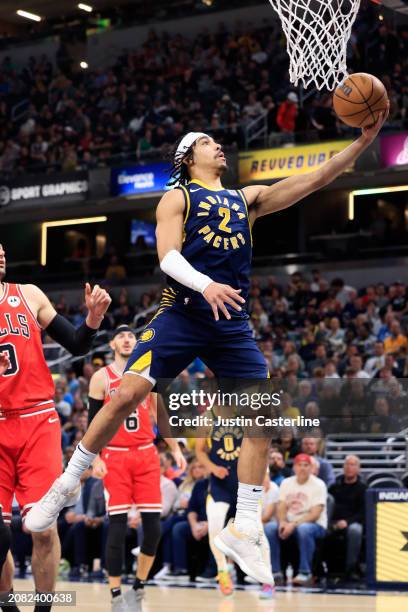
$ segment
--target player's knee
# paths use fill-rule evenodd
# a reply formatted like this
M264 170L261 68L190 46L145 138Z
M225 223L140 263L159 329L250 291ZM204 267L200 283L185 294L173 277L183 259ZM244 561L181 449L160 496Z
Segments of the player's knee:
M142 512L143 540L141 547L141 552L148 556L155 556L160 541L161 533L160 513L152 512Z
M55 541L58 536L56 530L52 528L45 531L41 532L32 533L33 546L37 551L41 551L45 554L53 548Z
M118 389L114 397L114 403L113 410L118 414L125 418L134 410L135 405L139 404L144 398L140 398L140 394L136 390L129 386L123 386L121 385Z

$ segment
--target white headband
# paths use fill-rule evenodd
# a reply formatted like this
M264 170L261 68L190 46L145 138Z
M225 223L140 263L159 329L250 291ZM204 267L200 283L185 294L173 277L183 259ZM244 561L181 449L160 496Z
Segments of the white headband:
M177 148L175 155L175 160L176 162L180 160L191 146L201 137L208 137L208 135L204 133L200 132L188 132L183 138Z

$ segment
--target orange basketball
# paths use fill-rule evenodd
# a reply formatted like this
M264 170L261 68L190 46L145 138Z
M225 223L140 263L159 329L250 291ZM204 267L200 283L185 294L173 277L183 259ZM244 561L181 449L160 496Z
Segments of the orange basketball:
M374 124L381 112L386 110L388 101L388 96L384 85L379 79L372 75L365 73L357 73L349 76L341 85L337 87L333 96L333 103L334 109L339 118L346 124L352 127L358 127L362 128Z

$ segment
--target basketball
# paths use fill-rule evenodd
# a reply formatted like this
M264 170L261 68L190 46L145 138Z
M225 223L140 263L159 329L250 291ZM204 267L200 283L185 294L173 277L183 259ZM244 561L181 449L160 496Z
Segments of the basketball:
M386 110L388 101L388 96L384 85L379 79L372 75L365 73L357 73L349 76L341 85L336 88L333 98L333 104L335 112L342 121L349 126L362 128L374 124L377 120L380 113Z

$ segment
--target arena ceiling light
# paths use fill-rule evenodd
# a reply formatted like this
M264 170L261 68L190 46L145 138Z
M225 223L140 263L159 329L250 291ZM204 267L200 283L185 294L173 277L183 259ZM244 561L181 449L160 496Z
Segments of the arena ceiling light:
M19 16L38 22L39 22L43 19L40 16L30 12L23 10L17 10L16 12Z
M81 69L82 69L86 70L88 67L88 63L85 61L81 61L80 64Z
M90 13L91 12L93 11L93 7L87 4L81 3L80 3L77 5L79 9Z
M97 217L92 217L73 219L55 221L47 222L42 223L41 238L41 265L46 267L47 261L47 235L48 229L53 227L72 226L94 223L107 222L107 216L99 216Z
M348 204L348 220L354 220L355 212L355 196L373 195L396 192L408 191L408 185L401 185L399 186L394 186L364 189L352 191L349 193Z

